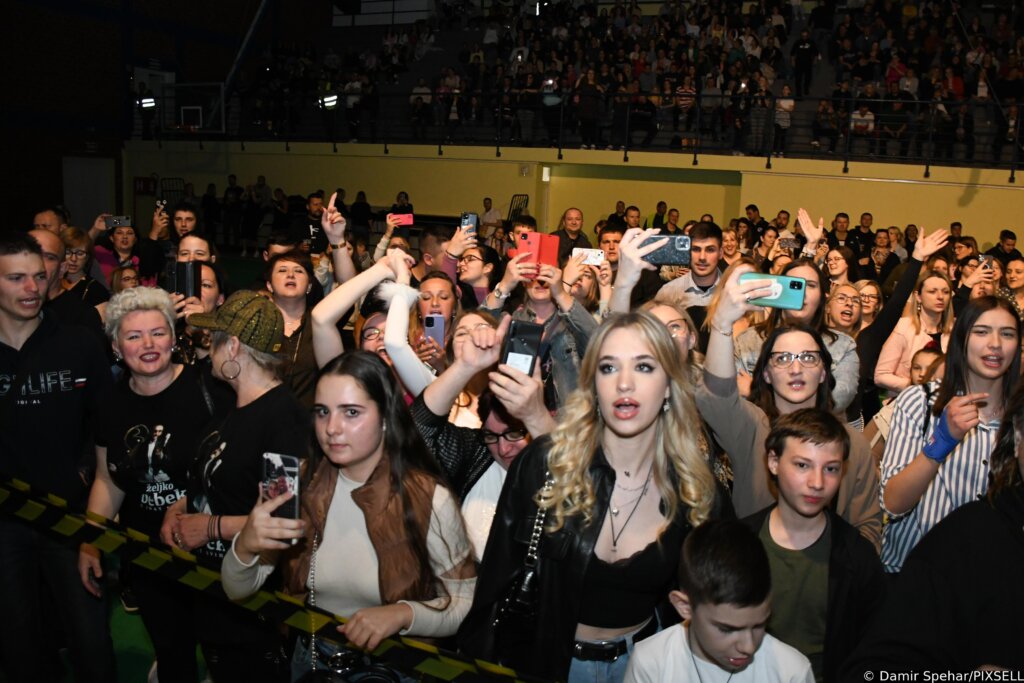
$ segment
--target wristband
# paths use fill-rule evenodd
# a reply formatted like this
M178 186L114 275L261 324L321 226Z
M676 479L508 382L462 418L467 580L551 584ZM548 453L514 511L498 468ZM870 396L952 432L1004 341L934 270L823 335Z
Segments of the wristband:
M339 249L339 248L347 246L347 241L343 241L337 244L330 244L331 249Z
M221 525L222 517L223 516L219 515L217 517L216 530L217 528L217 538L221 540L224 538Z
M929 441L922 450L923 454L930 459L940 464L951 454L959 444L959 441L952 436L949 430L947 419L947 411L944 409L937 421Z
M721 329L714 324L713 322L709 321L708 325L710 329L724 336L731 338L733 336L731 332Z

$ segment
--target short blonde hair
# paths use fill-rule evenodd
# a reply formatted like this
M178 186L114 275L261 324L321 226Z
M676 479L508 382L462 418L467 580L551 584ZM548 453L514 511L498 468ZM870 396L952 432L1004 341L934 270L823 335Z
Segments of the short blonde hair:
M174 306L167 292L158 288L141 286L124 290L112 296L106 307L105 333L113 342L117 338L123 318L131 312L152 310L160 312L165 318L173 334L176 320Z

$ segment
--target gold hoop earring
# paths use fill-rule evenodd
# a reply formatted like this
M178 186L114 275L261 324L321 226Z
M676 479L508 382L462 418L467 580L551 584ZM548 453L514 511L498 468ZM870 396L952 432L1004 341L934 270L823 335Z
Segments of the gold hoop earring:
M229 359L222 362L219 369L222 378L229 381L236 379L241 375L241 366L235 359ZM225 368L230 364L233 364L235 370L233 374L229 375Z

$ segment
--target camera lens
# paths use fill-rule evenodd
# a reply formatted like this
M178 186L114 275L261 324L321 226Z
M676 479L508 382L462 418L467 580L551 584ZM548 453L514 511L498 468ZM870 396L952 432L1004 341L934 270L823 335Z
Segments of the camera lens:
M797 281L794 281L790 283L790 288L794 290L798 290L802 289L802 283L801 283Z

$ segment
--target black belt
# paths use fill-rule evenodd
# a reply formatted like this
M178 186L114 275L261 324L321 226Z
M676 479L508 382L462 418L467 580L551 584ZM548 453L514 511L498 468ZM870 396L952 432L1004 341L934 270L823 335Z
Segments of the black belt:
M634 644L654 634L658 631L657 619L653 617L633 635L628 635L612 641L575 641L573 647L573 656L577 659L588 661L602 661L613 662L627 653L628 649L627 641L631 639Z

